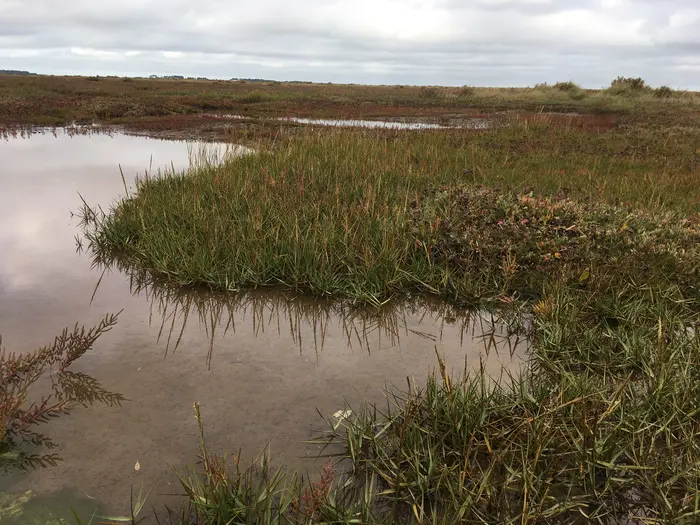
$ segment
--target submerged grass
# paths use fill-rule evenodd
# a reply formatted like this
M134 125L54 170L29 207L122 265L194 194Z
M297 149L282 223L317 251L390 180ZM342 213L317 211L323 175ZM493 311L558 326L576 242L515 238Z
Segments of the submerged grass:
M450 377L440 360L442 374L421 387L410 382L406 392L389 391L386 408L363 405L328 421L330 432L319 441L344 445L340 473L311 485L270 471L266 463L242 475L237 464L229 471L203 452L202 477L180 476L190 505L170 520L176 523L547 523L697 523L700 519L700 421L697 404L700 373L699 302L698 128L653 124L599 134L540 120L481 132L448 131L412 133L325 130L307 132L219 165L207 162L188 172L146 178L107 215L85 207L81 213L94 257L112 259L181 285L227 290L253 286L272 286L378 304L406 293L431 293L461 305L496 305L521 319L529 339L530 361L521 374L497 385L480 376Z

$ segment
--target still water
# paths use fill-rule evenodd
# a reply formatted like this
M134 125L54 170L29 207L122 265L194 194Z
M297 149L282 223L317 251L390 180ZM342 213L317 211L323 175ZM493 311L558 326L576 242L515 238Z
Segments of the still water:
M449 119L445 119L445 123L441 124L430 121L435 119L425 118L412 120L403 117L383 120L367 119L335 119L292 117L281 117L272 120L313 126L351 128L407 130L440 130L460 128L469 129L487 129L494 126L494 122L490 119L474 117L456 117ZM250 120L251 117L233 114L210 114L207 116L227 120Z
M454 370L483 368L494 378L521 365L512 343L499 325L423 299L405 303L380 312L359 310L337 303L296 298L277 293L252 292L226 298L210 294L188 294L155 285L146 278L94 266L88 256L77 252L78 220L70 215L85 201L107 210L119 196L132 189L135 176L147 170L185 169L198 145L122 135L73 136L62 132L0 141L0 334L7 351L25 352L49 343L67 326L95 324L107 314L121 312L117 326L98 341L96 348L74 364L74 369L94 376L106 389L124 394L128 400L122 407L77 408L71 415L51 421L41 430L55 439L63 460L56 468L0 476L0 500L32 491L24 517L6 518L24 524L35 506L45 505L60 513L68 503L113 514L128 512L130 490L154 487L149 503L177 507L179 488L171 471L197 462L198 437L192 402L199 401L211 449L243 452L251 458L269 446L274 461L294 468L313 469L318 447L303 442L317 436L324 426L317 412L328 415L364 400L381 403L386 387L405 384L407 376L420 382L436 364L436 347ZM239 154L221 145L208 145L211 155Z

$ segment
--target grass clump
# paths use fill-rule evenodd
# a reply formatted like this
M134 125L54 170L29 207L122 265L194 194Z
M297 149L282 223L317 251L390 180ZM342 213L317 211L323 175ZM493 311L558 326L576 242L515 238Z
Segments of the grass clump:
M553 87L558 90L561 91L568 92L576 90L581 88L577 84L572 81L566 81L562 82L557 82Z
M555 98L561 98L561 94L565 95L567 99L575 101L581 101L587 97L588 93L573 81L561 81L551 85L545 82L545 83L536 84L534 90L539 93L546 94Z
M568 94L569 98L576 101L583 100L587 95L586 91L573 81L567 81L563 82L558 82L552 87L557 90Z
M669 98L674 97L675 93L673 89L667 86L661 86L659 87L654 89L654 95L659 98Z
M295 473L289 474L280 469L273 470L267 452L263 454L247 468L242 468L238 455L212 453L207 448L198 403L193 406L200 431L200 471L187 469L176 474L187 496L187 502L178 513L169 513L176 523L216 524L233 523L245 525L270 524L353 523L365 523L369 516L365 513L356 511L356 505L335 498L343 496L344 488L337 478L333 463L329 460L323 468L317 481L306 482Z
M145 266L159 275L186 285L207 285L213 289L230 290L243 286L283 285L298 291L354 296L370 302L377 302L387 297L387 292L411 285L405 269L395 263L405 257L409 248L406 235L398 233L409 228L406 197L412 193L412 182L395 169L373 174L359 168L361 163L380 158L389 146L363 138L347 142L338 134L327 134L302 142L291 141L274 155L263 153L233 159L223 166L205 165L191 173L140 180L137 197L124 200L110 217L84 216L93 219L91 241L102 248L121 252L135 261L143 254ZM170 206L176 194L179 201L167 218L162 215L162 206ZM161 222L158 231L141 226ZM142 249L147 245L154 247L155 251ZM401 193L393 192L402 184ZM321 152L333 152L330 158Z
M513 178L488 177L493 189L460 183L477 173L465 176L463 166L481 164L480 171L513 172L526 179L556 177L544 149L559 148L556 134L543 145L536 140L548 126L534 128L527 125L498 133L498 156L488 150L494 137L483 135L466 149L456 133L416 134L400 138L368 132L309 132L286 140L273 152L262 152L229 160L221 166L206 164L188 173L144 178L137 183L137 194L121 201L109 216L86 209L83 213L90 242L96 252L117 254L156 275L187 286L205 286L222 292L243 287L280 286L317 295L335 295L377 304L393 296L415 291L467 298L492 298L506 289L534 295L553 268L566 268L567 280L578 279L587 266L596 275L618 275L644 267L643 275L675 271L679 279L690 279L687 260L695 255L696 226L675 212L659 212L653 216L593 202L586 205L561 197L537 198L528 191L506 192L501 186L513 186ZM618 174L617 160L583 156L567 159L565 140L580 137L567 130L563 133L558 164L581 161L611 172L610 178L584 170L588 177L565 177L586 186L594 175L604 185ZM515 149L532 136L534 150L513 155L514 165L508 166L511 133ZM641 188L636 184L629 190L657 192L659 187ZM571 155L582 155L582 144L577 144ZM678 178L668 182L678 187ZM617 182L617 192L626 187Z
M611 82L610 87L606 90L613 95L621 95L625 96L638 95L650 91L650 88L642 78L637 78L619 76Z

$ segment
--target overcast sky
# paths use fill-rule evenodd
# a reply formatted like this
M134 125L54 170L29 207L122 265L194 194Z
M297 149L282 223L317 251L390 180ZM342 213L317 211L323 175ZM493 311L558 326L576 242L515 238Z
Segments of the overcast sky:
M700 89L700 0L124 0L101 2L94 0L0 0L0 69L18 69L55 74L107 74L126 75L171 74L217 78L245 77L330 82L516 86L570 79L592 88L607 85L616 75L641 76L654 85L666 84L676 88Z

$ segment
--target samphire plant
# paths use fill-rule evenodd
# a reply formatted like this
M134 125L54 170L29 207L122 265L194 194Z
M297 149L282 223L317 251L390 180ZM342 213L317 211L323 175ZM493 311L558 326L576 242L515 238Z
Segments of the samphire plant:
M0 471L53 466L61 459L53 450L58 446L52 439L37 428L55 417L67 414L78 405L89 406L100 403L110 406L119 405L125 399L122 395L105 390L96 379L84 373L71 370L71 365L92 348L99 337L116 325L118 315L108 315L97 325L89 329L77 324L71 329L67 328L48 345L26 353L10 353L5 350L0 339ZM42 385L46 386L49 393L34 395L34 390Z

